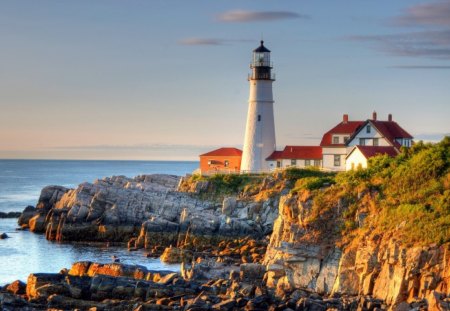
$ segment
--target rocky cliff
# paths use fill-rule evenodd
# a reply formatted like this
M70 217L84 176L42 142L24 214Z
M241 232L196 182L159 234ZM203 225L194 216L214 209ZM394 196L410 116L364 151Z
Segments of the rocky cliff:
M129 248L147 247L159 255L166 246L164 257L169 261L183 261L182 276L186 279L202 278L210 281L231 273L225 294L232 297L243 288L232 281L235 272L230 264L254 264L252 275L257 275L261 285L259 291L250 286L250 292L254 297L258 293L274 299L281 299L283 307L300 310L325 310L333 305L332 300L325 305L318 302L343 296L372 296L375 300L363 300L356 304L338 300L339 310L377 310L389 308L393 310L423 310L427 304L430 310L449 310L450 305L450 138L434 145L417 144L394 159L381 155L370 160L368 169L336 174L326 173L315 170L290 169L270 175L232 175L205 177L194 176L182 179L174 176L150 175L133 178L113 177L82 184L76 190L53 186L44 189L36 209L27 208L18 222L36 232L45 232L49 240L129 241ZM215 268L217 263L228 265L226 270ZM233 310L220 305L219 310ZM206 259L216 264L203 264ZM301 300L312 295L314 300ZM265 251L267 237L271 239ZM251 282L251 277L240 282ZM235 307L237 301L230 302Z
M234 196L225 197L220 201L200 198L193 193L178 191L179 177L164 175L145 175L132 178L120 176L104 178L93 183L84 182L75 189L68 189L57 186L49 186L43 189L36 208L28 207L18 221L21 226L35 232L45 233L48 240L69 241L129 242L129 248L162 248L181 245L186 248L200 248L226 240L249 236L262 237L271 231L274 219L277 213L278 202L276 198L263 201L257 201L249 199L240 199Z
M322 294L369 295L383 300L389 305L398 305L403 302L414 302L437 294L450 296L450 243L440 245L418 246L405 246L396 238L395 233L380 234L368 232L355 243L344 246L338 246L339 233L339 213L344 211L348 207L340 200L336 200L336 205L330 210L328 215L321 215L319 219L311 221L313 201L311 197L303 197L295 195L282 196L279 207L279 215L276 220L264 262L267 268L267 285L275 289L278 295L282 296L298 288L308 288ZM366 199L362 197L360 204L361 207Z

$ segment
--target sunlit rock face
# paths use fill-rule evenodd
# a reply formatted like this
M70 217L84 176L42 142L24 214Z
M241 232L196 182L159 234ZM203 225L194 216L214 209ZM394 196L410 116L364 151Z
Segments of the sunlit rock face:
M450 294L450 243L439 246L433 245L425 247L414 246L408 247L400 244L395 236L381 235L366 233L361 243L341 248L337 246L338 231L332 229L329 224L345 206L341 206L331 209L335 211L325 216L321 221L322 229L315 228L306 220L311 218L312 202L311 198L303 198L293 195L287 195L280 198L278 217L275 221L272 236L265 255L267 285L275 289L277 294L281 296L290 291L300 288L308 288L320 293L328 294L337 293L347 295L369 295L382 299L389 305L396 305L402 302L425 298L433 293Z
M43 188L36 210L29 209L22 217L22 227L29 227L32 231L44 233L49 240L72 241L129 242L129 248L147 248L175 246L185 246L189 248L197 248L224 240L247 236L261 237L271 232L273 223L277 213L278 200L274 198L259 202L252 200L243 200L236 197L227 197L221 202L202 199L191 193L177 191L179 177L167 175L145 175L132 178L118 176L103 178L92 183L84 182L74 189L52 186Z

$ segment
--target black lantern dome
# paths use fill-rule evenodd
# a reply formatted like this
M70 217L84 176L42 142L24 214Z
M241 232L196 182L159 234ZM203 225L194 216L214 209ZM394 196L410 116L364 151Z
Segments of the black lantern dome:
M271 71L272 65L270 61L270 50L264 46L264 41L261 40L259 47L253 50L252 61L250 67L252 69L252 73L249 79L252 80L274 80L273 75L272 77Z

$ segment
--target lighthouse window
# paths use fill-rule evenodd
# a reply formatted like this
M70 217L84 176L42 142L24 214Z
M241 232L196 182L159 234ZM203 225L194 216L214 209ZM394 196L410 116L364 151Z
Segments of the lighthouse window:
M258 115L258 121L261 121L261 115Z

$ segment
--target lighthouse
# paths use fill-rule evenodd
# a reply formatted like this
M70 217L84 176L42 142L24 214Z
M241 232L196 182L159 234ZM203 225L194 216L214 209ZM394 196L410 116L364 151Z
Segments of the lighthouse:
M252 71L248 78L250 86L248 105L248 111L241 166L241 171L246 172L260 172L270 169L266 160L276 149L275 132L274 121L272 84L275 79L271 72L272 66L270 59L270 51L265 46L262 40L260 46L253 51L252 60L250 66Z

